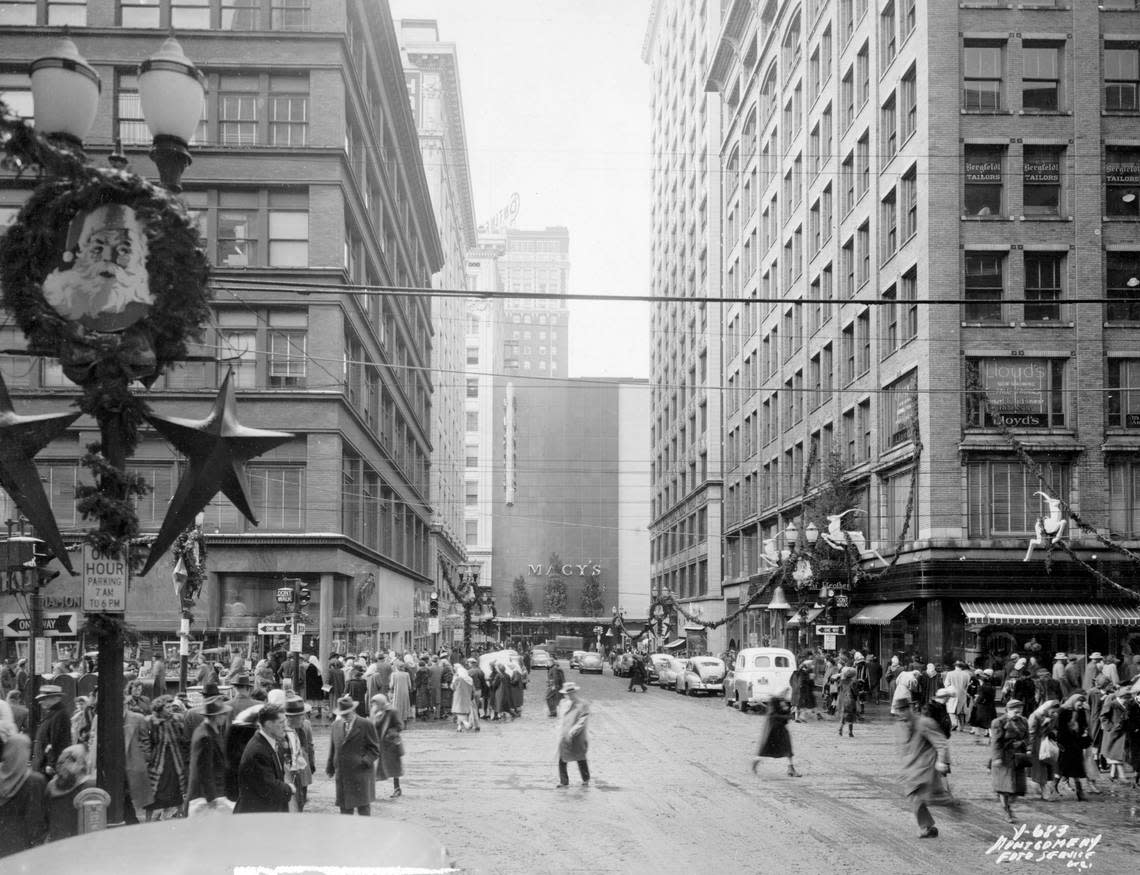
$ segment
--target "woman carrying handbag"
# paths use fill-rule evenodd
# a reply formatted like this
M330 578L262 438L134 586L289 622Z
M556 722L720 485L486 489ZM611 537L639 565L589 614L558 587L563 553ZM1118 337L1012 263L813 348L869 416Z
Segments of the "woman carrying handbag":
M377 694L371 698L371 715L379 741L380 756L376 763L376 780L382 781L392 778L394 790L390 798L399 798L402 794L400 779L403 775L403 767L402 763L404 752L401 733L403 728L398 712L393 708L385 695Z

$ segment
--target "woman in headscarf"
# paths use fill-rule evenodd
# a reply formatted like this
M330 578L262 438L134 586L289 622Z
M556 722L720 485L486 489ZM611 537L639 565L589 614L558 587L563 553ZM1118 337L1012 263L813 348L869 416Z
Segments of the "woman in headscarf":
M806 722L801 718L802 712L815 711L817 719L822 719L822 715L816 710L817 706L815 695L813 671L814 667L814 661L809 659L803 661L797 669L793 671L789 679L790 689L790 703L794 716L794 721L801 723Z
M993 787L1000 799L1007 822L1016 823L1011 806L1012 799L1025 794L1026 786L1025 769L1029 756L1027 752L1029 732L1026 721L1022 715L1024 705L1020 700L1010 699L1006 704L1005 714L995 719L991 727L991 755L990 768Z
M456 716L458 733L474 728L470 718L474 696L473 682L466 668L461 663L456 662L453 667L454 675L451 685L452 692L451 705L451 712Z
M415 672L414 678L415 698L415 710L417 718L422 719L427 715L431 707L431 673L426 659L421 658Z
M75 797L82 790L95 785L94 778L87 773L87 752L83 744L74 744L62 752L55 765L55 775L48 783L46 790L46 809L49 831L49 842L72 837L78 834L79 815L74 804Z
M1059 709L1056 719L1056 739L1060 751L1057 764L1057 776L1054 782L1054 793L1059 796L1059 782L1062 777L1074 784L1078 801L1086 800L1080 780L1085 777L1085 751L1092 743L1088 731L1088 722L1084 693L1077 693L1069 697Z
M161 696L152 702L152 713L149 717L151 747L148 774L154 794L154 800L147 810L147 821L171 819L177 815L185 798L186 780L187 741L182 720L175 711L173 700L168 696Z
M767 698L762 695L760 699L767 715L761 732L757 752L753 759L752 770L756 774L761 758L784 758L788 760L787 774L791 777L801 777L794 766L792 744L787 724L793 717L793 711L788 698L790 691L786 689Z
M975 738L975 744L983 744L983 739L988 737L991 724L997 715L995 701L996 689L993 683L993 669L985 669L980 672L980 678L975 694L968 721L971 728L971 734L979 736Z
M492 695L492 708L494 713L493 720L501 719L506 720L510 715L509 678L504 663L496 662L493 666L493 674L491 683Z
M1056 742L1055 724L1059 703L1056 699L1046 701L1033 711L1028 719L1029 750L1032 760L1027 777L1037 785L1039 798L1044 800L1046 787L1054 781L1056 763L1055 759L1041 758L1041 747L1046 738Z
M401 735L403 724L398 713L384 694L377 694L371 698L371 718L375 727L379 743L380 755L375 764L377 781L392 779L394 790L390 798L399 798L402 794L400 779L403 775L402 761L404 752Z
M1106 694L1101 707L1100 722L1102 730L1101 753L1109 767L1109 781L1115 783L1124 778L1124 763L1127 759L1127 727L1128 705L1133 697L1130 689L1122 689Z
M411 701L411 678L405 662L399 662L389 680L389 700L401 723L405 724L415 716Z
M46 837L48 826L44 804L46 780L42 774L32 771L29 765L31 746L29 738L24 734L4 732L0 742L0 857L26 850L42 843Z
M508 708L513 718L520 718L523 705L524 692L527 677L525 667L519 662L512 659L507 672L507 687L508 693L507 700Z
M858 695L855 685L857 673L855 667L849 666L841 670L836 701L836 708L839 714L840 723L838 734L842 737L844 725L847 725L849 737L853 737L853 726L857 719L858 713Z

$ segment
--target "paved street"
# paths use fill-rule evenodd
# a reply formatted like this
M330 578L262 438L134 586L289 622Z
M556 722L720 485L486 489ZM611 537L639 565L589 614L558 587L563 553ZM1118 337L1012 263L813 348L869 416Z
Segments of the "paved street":
M607 671L604 676L571 674L592 704L589 758L595 786L583 790L571 765L571 790L558 791L552 720L544 713L545 673L534 672L523 718L507 724L485 723L481 733L458 734L441 721L406 731L404 797L393 802L382 787L373 814L427 825L451 849L458 865L482 873L551 872L791 872L798 873L1063 871L1067 863L1053 860L998 863L998 853L986 854L1001 836L1012 837L1014 828L1003 821L985 769L986 749L967 735L952 737L952 788L961 805L933 809L942 835L931 841L918 841L912 815L897 788L894 731L884 707L856 729L856 738L837 737L835 723L827 721L791 726L801 779L785 777L783 762L763 760L758 779L748 770L762 718L725 707L721 698L691 699L651 687L649 694L631 693ZM1126 791L1078 804L1070 793L1061 803L1023 802L1014 808L1031 834L1036 826L1068 827L1066 838L1101 838L1084 871L1133 872L1140 846L1140 795ZM322 778L327 734L318 730L319 777L311 796L313 810L333 811L331 783Z

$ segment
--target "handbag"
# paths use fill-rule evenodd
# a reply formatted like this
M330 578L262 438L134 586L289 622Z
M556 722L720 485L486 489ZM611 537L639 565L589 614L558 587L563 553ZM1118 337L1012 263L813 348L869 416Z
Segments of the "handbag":
M1046 735L1041 741L1038 752L1039 759L1044 762L1055 762L1058 760L1060 751L1056 741Z

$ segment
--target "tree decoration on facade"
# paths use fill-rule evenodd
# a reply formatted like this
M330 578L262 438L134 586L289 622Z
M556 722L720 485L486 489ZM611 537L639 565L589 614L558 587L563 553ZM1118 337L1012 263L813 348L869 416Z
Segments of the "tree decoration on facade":
M560 570L563 563L557 553L552 553L549 562L550 571L545 585L543 611L549 615L565 613L567 602L567 589Z
M533 611L533 604L527 587L525 578L521 575L517 575L513 582L510 600L511 612L517 616L529 616Z
M604 606L604 587L599 574L585 578L580 600L580 605L583 616L596 617L600 614Z

